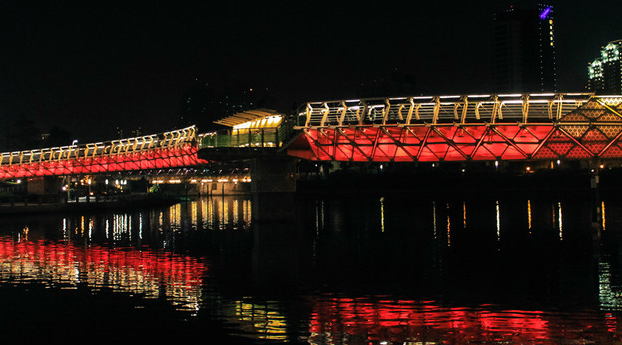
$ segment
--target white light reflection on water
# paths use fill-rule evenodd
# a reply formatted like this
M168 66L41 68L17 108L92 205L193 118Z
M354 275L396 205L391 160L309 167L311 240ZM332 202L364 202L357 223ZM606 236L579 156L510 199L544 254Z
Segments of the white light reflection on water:
M447 246L450 247L451 245L451 227L450 216L450 212L449 207L450 209L449 203L446 204L447 212Z
M496 204L496 227L497 241L499 241L501 236L500 221L500 209L499 202L497 199Z
M609 256L603 256L598 264L598 292L600 307L602 310L609 311L622 311L622 287L613 283L615 281L620 281L620 276L614 276L612 272L612 267L609 261Z
M558 221L559 233L559 239L562 240L563 240L563 224L562 211L562 207L561 202L559 202L557 203L558 209L558 217L559 223Z
M437 229L436 210L436 204L433 200L432 205L433 224L433 231L434 239L437 239Z

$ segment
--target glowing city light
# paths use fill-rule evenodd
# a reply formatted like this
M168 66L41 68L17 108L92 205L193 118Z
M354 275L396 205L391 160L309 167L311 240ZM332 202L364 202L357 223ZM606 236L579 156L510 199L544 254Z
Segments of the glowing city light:
M540 13L540 18L541 20L545 20L548 16L550 13L552 9L551 6L549 6Z

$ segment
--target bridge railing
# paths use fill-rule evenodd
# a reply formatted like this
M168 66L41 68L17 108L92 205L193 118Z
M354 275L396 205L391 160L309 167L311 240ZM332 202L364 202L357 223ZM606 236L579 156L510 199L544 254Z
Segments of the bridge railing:
M83 159L105 156L123 155L153 150L183 147L189 143L194 143L196 140L197 131L195 126L185 128L158 134L101 142L30 150L9 152L1 153L0 165L28 164L76 159L85 158Z
M389 124L406 125L429 124L500 123L507 122L514 123L553 122L560 119L562 115L574 110L586 102L594 94L588 93L543 93L541 94L508 94L486 95L438 96L423 96L388 98L377 98L307 103L306 107L298 116L305 122L299 122L297 128L312 127L366 125L385 125Z

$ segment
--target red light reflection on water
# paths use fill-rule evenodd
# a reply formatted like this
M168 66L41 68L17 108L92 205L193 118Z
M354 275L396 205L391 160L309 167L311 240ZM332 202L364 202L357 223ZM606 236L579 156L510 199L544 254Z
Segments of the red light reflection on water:
M124 248L120 249L97 246L85 247L67 243L36 241L15 241L8 237L0 237L0 280L18 283L37 281L47 284L74 285L78 283L85 283L92 287L106 287L116 290L143 294L147 297L157 297L162 296L191 308L190 304L196 307L199 302L204 275L207 271L207 266L200 260L191 257L147 249L141 250Z
M617 318L610 314L605 315L594 312L586 312L574 314L554 312L519 310L504 310L491 305L482 305L475 307L443 307L431 301L388 300L374 301L367 299L330 298L319 301L315 304L310 323L310 343L338 343L344 339L343 335L347 334L347 344L366 344L384 342L399 343L423 341L436 343L451 344L506 342L513 344L554 344L579 341L585 341L599 343L609 343L620 338Z

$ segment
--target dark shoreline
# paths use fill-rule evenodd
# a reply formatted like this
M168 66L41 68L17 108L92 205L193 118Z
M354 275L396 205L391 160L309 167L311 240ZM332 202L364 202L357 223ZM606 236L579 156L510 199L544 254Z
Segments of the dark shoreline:
M600 171L598 178L598 188L593 189L592 185L595 175L590 171L548 171L525 174L499 173L466 173L442 171L417 173L389 172L378 174L363 174L355 172L342 172L325 176L312 176L297 182L297 193L313 195L338 196L353 196L399 194L410 194L419 198L455 198L497 196L502 195L508 197L537 197L588 198L597 193L600 198L617 198L622 191L622 169Z
M123 210L133 208L164 206L176 204L182 200L180 197L170 196L133 195L125 197L107 200L72 202L43 203L31 202L27 203L21 202L16 202L11 205L6 203L0 205L0 215L19 214L33 214L44 213L67 212L100 211Z

